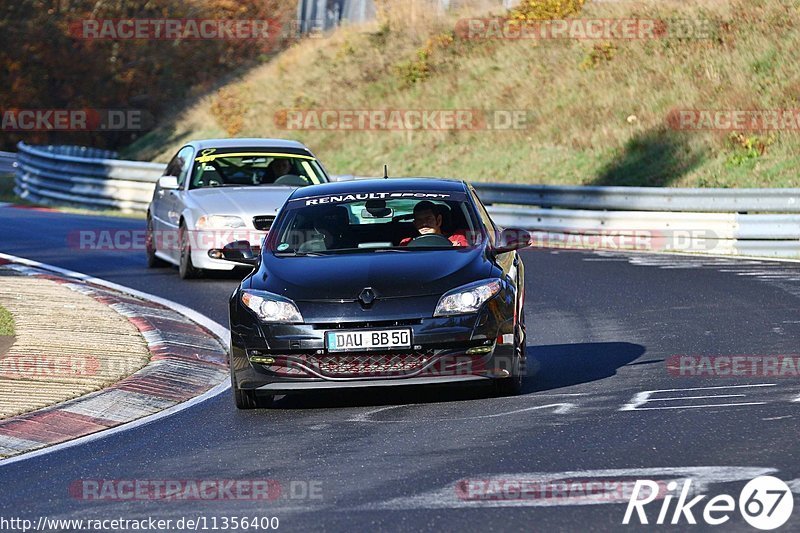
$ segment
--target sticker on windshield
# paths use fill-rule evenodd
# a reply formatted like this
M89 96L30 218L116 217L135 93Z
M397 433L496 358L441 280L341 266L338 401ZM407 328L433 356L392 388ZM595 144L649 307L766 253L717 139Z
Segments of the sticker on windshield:
M442 193L404 192L373 192L371 193L360 193L340 195L335 195L312 198L300 198L295 200L305 200L305 206L335 203L340 203L380 199L379 200L408 198L413 199L427 199L444 200L452 197L452 194Z
M298 159L305 160L314 160L315 158L311 156L292 153L276 152L265 151L261 152L247 151L249 152L224 152L218 153L214 148L202 150L195 160L198 163L207 163L217 159L232 158L261 157L277 157Z
M287 250L290 246L288 243L281 243L277 248L278 251L283 251Z

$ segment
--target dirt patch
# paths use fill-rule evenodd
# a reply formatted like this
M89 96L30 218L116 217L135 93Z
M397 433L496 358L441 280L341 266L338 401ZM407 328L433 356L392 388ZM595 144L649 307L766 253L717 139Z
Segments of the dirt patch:
M8 352L10 348L14 343L16 338L15 336L0 336L0 357L5 356Z

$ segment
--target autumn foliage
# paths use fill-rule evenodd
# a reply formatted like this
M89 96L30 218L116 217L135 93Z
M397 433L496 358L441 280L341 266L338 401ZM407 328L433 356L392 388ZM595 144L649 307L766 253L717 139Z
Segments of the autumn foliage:
M14 0L0 4L0 100L0 111L27 109L140 109L156 121L176 112L194 97L200 96L287 46L295 37L293 21L296 15L296 2L291 0L151 0L134 2L123 0ZM276 22L280 32L270 32L270 38L248 39L143 39L83 38L75 32L83 20L168 19L267 20ZM0 149L11 149L16 142L82 144L114 148L130 143L145 131L68 132L60 131L24 132L0 130Z

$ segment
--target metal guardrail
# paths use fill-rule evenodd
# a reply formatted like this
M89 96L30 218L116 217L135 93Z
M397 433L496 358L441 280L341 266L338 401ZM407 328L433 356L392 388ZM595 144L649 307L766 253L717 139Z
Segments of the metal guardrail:
M475 183L475 188L499 225L533 229L555 239L570 235L620 235L635 236L647 231L657 237L667 235L685 235L695 243L702 241L704 245L691 247L691 251L707 251L726 254L800 258L800 189L693 189L618 187L580 187ZM20 143L18 147L15 191L20 197L42 203L60 203L138 211L146 210L151 199L154 185L165 169L163 164L118 160L115 153L78 147L35 147ZM355 176L334 176L338 180L361 179Z
M117 160L115 152L72 146L60 146L34 147L19 142L18 147L15 193L23 199L46 204L58 203L101 208L112 208L130 211L145 211L152 197L154 185L165 169L163 164Z
M492 183L480 183L475 186L484 202L496 204L520 204L551 208L555 207L574 209L644 211L696 212L766 212L800 213L800 189L746 189L627 187L521 185Z
M0 174L10 174L14 173L16 169L17 154L9 152L4 152L0 151Z

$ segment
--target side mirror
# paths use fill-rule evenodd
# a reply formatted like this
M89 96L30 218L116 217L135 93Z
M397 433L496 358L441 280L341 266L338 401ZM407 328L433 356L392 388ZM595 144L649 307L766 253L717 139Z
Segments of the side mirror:
M224 246L221 250L215 249L208 252L209 257L245 264L253 266L257 265L259 259L254 254L249 241L243 240L235 241Z
M499 253L503 253L525 248L530 246L531 236L529 232L523 229L513 228L505 229L499 234L495 248L495 252Z
M161 176L158 181L158 186L162 189L175 190L179 188L178 179L174 176Z

